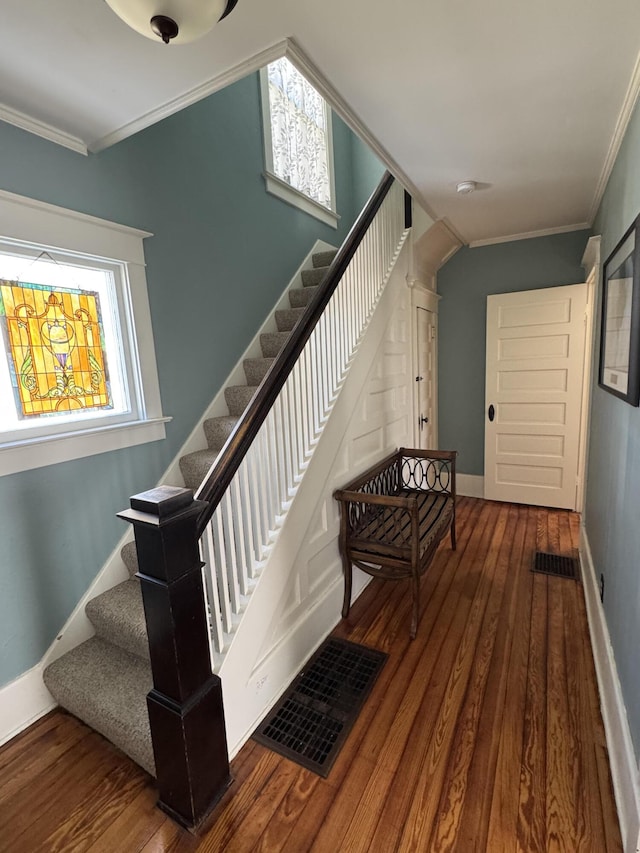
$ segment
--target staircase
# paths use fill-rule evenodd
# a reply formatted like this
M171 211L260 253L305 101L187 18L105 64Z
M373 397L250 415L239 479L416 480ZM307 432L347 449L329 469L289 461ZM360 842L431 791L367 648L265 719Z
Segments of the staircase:
M44 672L45 684L58 703L107 738L149 773L155 776L155 768L146 700L152 681L145 619L139 582L135 577L137 562L135 544L131 541L122 550L122 557L131 577L88 602L85 612L95 630L95 636L75 648L52 663ZM228 386L224 392L229 414L204 420L204 429L207 447L188 454L180 459L180 469L186 486L197 491L262 381L319 287L336 253L324 251L313 255L313 269L301 271L303 287L292 287L288 293L290 309L275 311L276 331L262 334L260 340L262 357L246 359L243 363L247 384Z

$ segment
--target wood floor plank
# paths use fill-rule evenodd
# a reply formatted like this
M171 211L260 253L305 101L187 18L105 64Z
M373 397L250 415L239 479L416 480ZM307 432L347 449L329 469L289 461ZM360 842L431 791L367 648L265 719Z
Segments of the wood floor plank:
M309 776L309 771L302 769L291 761L286 760L281 762L277 773L272 774L268 782L262 789L259 802L255 802L246 813L243 820L237 827L234 833L226 840L224 848L227 853L246 853L258 849L258 843L266 828L273 819L276 824L282 821L281 806L285 801L291 787L296 785L301 777Z
M70 715L50 714L42 722L42 726L34 727L25 734L3 748L0 758L0 801L7 799L28 785L32 779L43 775L59 761L64 755L92 731Z
M583 647L587 639L578 621L578 595L582 593L579 583L565 580L562 587L563 612L567 660L571 662L567 672L567 696L568 710L575 738L575 750L573 767L575 808L573 841L575 851L606 850L603 819L600 801L598 774L589 701L584 690L584 681L586 674L584 667Z
M359 803L367 781L370 778L373 766L369 760L357 757L352 763L350 768L340 789L339 796L334 799L316 836L309 849L315 853L332 853L339 850L344 849L342 843L355 809Z
M513 554L517 528L518 512L516 506L510 506L504 537L497 557L490 598L487 603L480 636L474 652L470 677L457 721L448 760L443 779L442 790L431 835L429 847L435 851L449 851L457 848L459 828L467 794L470 767L473 761L482 709L500 624L506 622L500 616L504 603L507 610L517 587L518 573ZM484 788L491 784L491 778L485 778ZM472 798L477 795L474 789L470 794ZM468 850L465 839L461 844Z
M56 711L0 750L0 850L4 853L223 853L309 853L367 852L546 853L556 851L618 853L622 850L580 582L530 572L535 549L573 555L578 544L580 518L574 513L460 498L457 552L443 541L421 583L421 618L416 640L409 640L411 597L408 584L372 581L334 633L387 651L389 658L326 780L251 741L232 762L233 783L198 836L185 832L155 807L156 793L152 780L103 739L66 714Z
M546 850L546 786L547 782L546 765L547 750L546 746L547 640L547 577L541 574L534 574L532 578L532 588L527 688L524 717L523 742L516 837L518 853L527 853Z
M573 771L576 755L576 734L569 711L567 689L569 663L566 656L561 584L566 582L559 578L548 577L548 615L547 688L547 784L546 788L547 846L548 851L562 851L573 853L572 838L578 805L576 801Z
M412 767L411 778L415 778L414 787L402 791L397 784L392 787L389 803L396 813L392 816L385 808L375 836L388 831L382 820L385 816L389 824L401 822L402 830L400 845L403 849L426 849L425 835L429 832L440 794L441 785L461 699L466 688L476 643L491 590L491 584L498 554L502 545L509 510L501 506L494 526L488 528L480 550L480 561L474 565L465 585L470 596L470 609L459 608L459 616L465 621L452 634L455 639L441 653L442 669L434 673L425 694L427 704L402 759Z
M464 784L466 789L453 849L464 851L475 848L485 849L496 781L504 771L503 765L497 770L502 749L504 753L505 725L496 726L496 720L504 721L512 711L514 703L519 704L519 692L512 689L526 673L526 657L528 653L529 625L529 609L528 600L531 578L527 563L535 547L536 526L527 507L513 506L516 516L516 530L513 536L509 559L508 576L499 623L496 629L496 639L467 777Z
M216 815L216 820L213 826L197 848L200 853L217 853L225 848L229 840L242 826L247 813L276 771L280 772L285 760L275 753L265 750L260 756L253 770Z

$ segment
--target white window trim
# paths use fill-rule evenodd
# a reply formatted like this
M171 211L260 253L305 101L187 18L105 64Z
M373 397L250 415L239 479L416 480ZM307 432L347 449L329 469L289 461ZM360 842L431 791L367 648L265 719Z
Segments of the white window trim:
M137 420L117 424L108 422L84 428L80 422L65 432L47 436L31 437L0 444L0 476L120 449L165 438L165 423L171 419L162 415L160 394L147 289L143 241L150 233L67 209L0 190L0 237L41 246L43 250L75 252L127 265L132 316L136 340L143 415Z
M335 178L332 123L332 110L323 96L326 116L326 131L328 142L327 161L330 185L331 209L324 206L281 179L274 173L270 110L267 67L260 68L260 82L263 137L265 170L263 174L267 191L284 201L336 229L340 218L336 210Z

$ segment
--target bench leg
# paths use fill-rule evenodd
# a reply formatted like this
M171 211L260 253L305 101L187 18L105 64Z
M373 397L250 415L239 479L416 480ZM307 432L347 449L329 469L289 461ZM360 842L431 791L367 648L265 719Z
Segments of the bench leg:
M413 606L410 636L413 641L416 638L419 617L420 601L420 578L418 575L414 575L412 579Z
M347 618L350 609L352 590L352 563L347 557L343 557L344 579L344 595L342 613L342 618Z
M450 529L451 540L451 544L452 550L456 551L456 536L455 521L455 517L452 521Z

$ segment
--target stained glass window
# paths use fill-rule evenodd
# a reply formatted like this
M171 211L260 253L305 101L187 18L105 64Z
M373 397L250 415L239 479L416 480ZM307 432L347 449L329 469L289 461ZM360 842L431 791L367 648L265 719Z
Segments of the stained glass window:
M85 290L55 288L40 284L0 281L0 319L9 356L9 367L18 416L25 417L93 409L105 410L112 407L104 347L104 337L99 294Z

